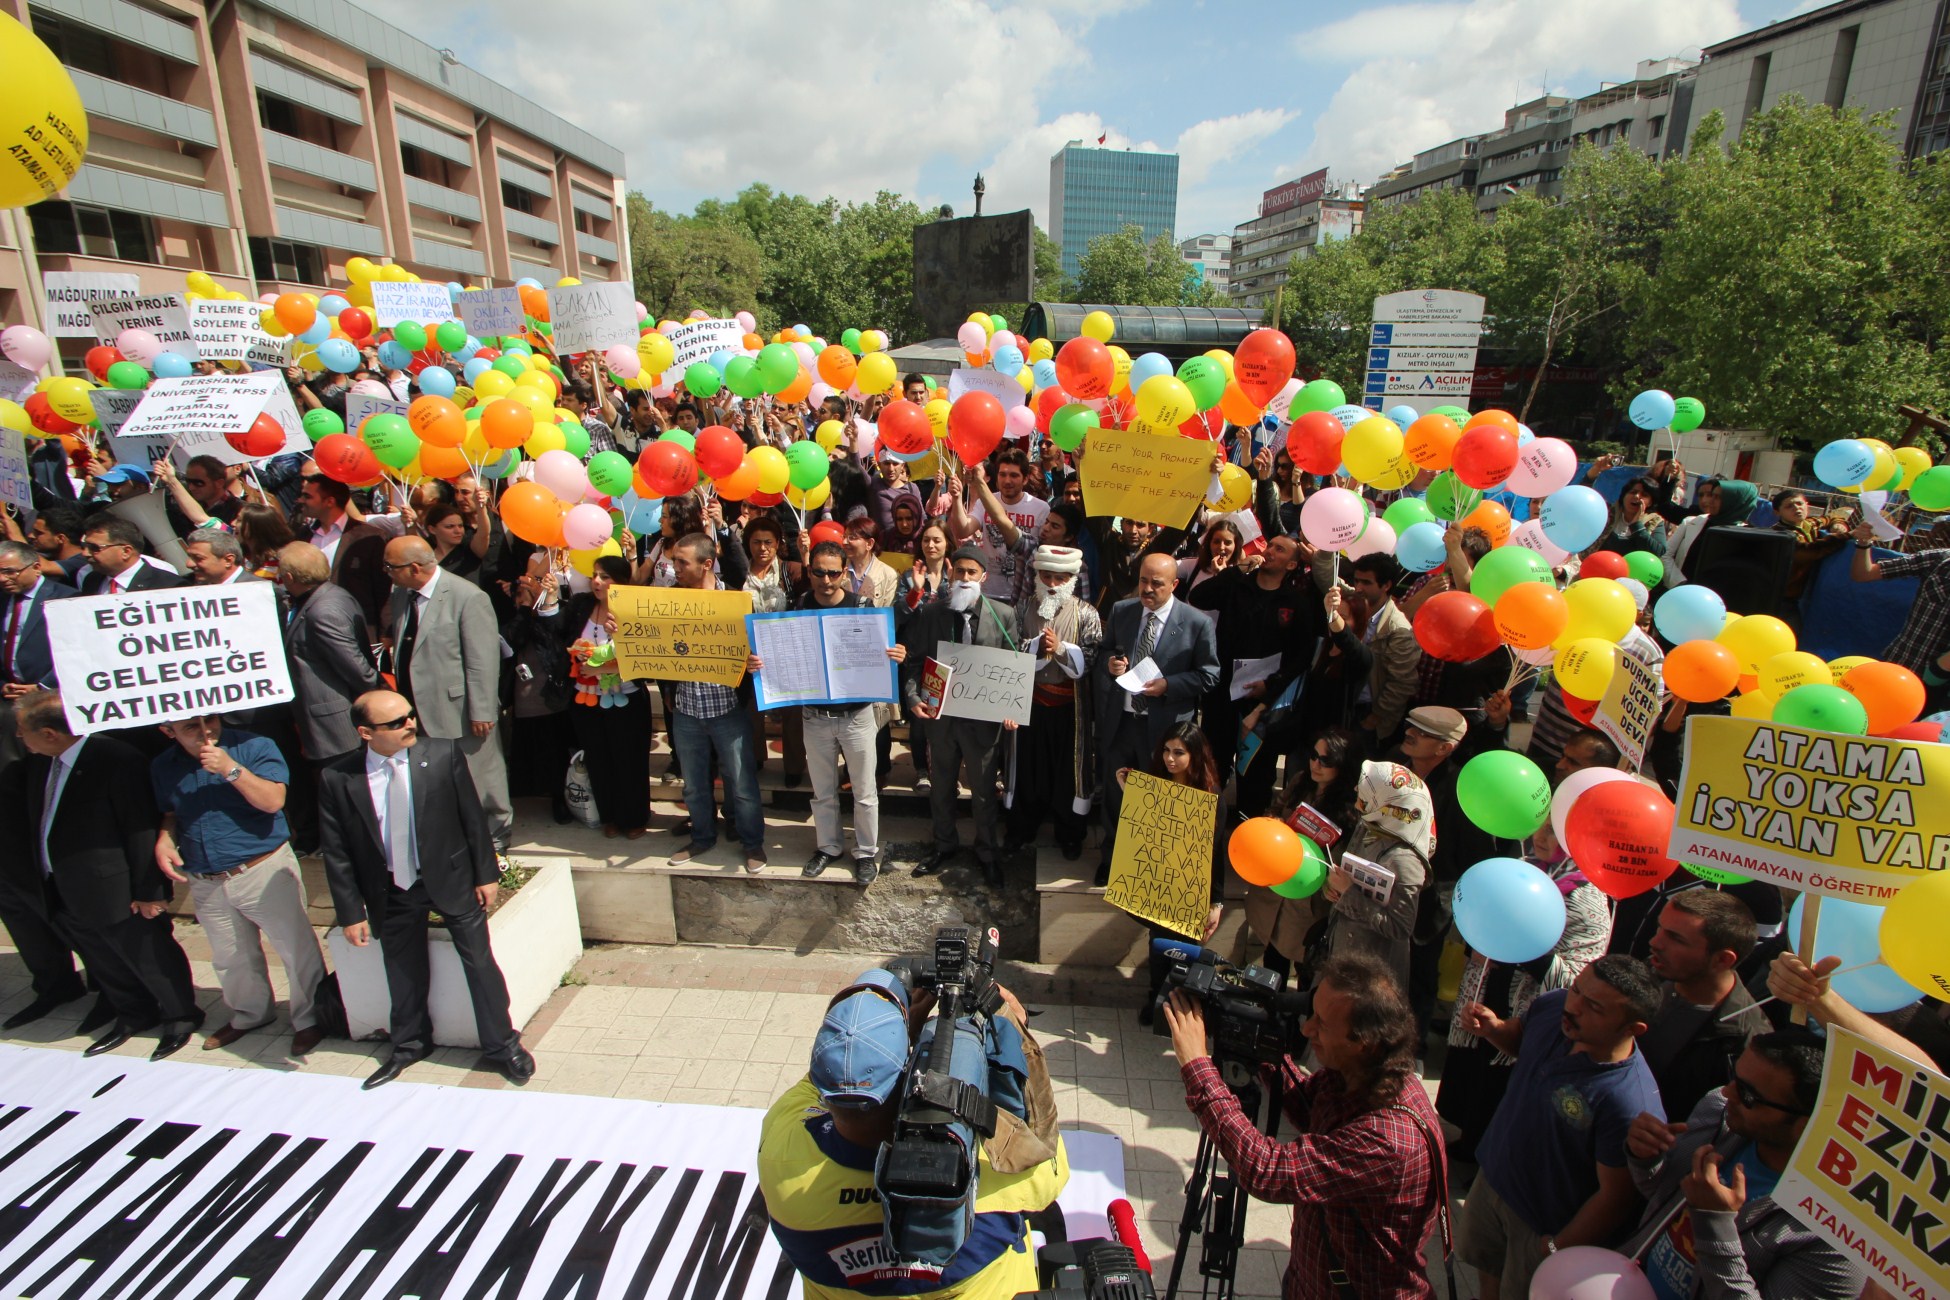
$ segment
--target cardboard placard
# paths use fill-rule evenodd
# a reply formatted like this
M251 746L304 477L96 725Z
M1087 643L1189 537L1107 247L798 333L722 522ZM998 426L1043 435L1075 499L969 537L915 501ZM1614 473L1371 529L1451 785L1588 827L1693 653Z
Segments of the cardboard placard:
M1203 500L1210 480L1214 450L1211 443L1177 436L1101 430L1089 435L1080 467L1086 514L1093 517L1121 516L1179 529L1186 526Z
M170 448L180 464L201 453L211 455L226 464L241 464L252 460L231 446L224 435L246 429L261 414L271 414L285 430L286 440L279 453L308 453L312 443L304 431L282 374L268 371L241 375L215 374L156 380L142 395L143 399L123 426L120 438L146 437Z
M734 687L744 678L749 650L745 619L753 611L750 592L618 585L610 590L610 607L618 622L613 636L618 674L623 678L709 682Z
M1661 673L1658 667L1621 650L1616 653L1618 665L1594 715L1593 726L1613 741L1634 770L1642 768L1652 728L1658 720L1663 689Z
M632 285L618 281L552 287L547 290L552 330L550 341L557 356L618 346L634 347L639 337Z
M0 430L0 502L12 504L23 518L33 512L32 481L29 471L28 454L23 434L19 430L8 428Z
M202 358L209 360L247 361L251 357L253 348L261 344L273 344L288 351L294 341L288 338L275 340L264 331L260 322L264 307L260 303L228 300L200 299L189 304L190 325Z
M453 301L446 284L434 282L405 282L376 280L369 283L372 296L374 325L376 329L385 329L402 322L438 324L454 317Z
M992 647L939 641L933 657L953 669L947 699L941 712L945 716L1000 723L1011 719L1021 726L1029 725L1032 701L1035 657L1031 654Z
M99 425L107 439L112 458L118 463L133 464L146 470L166 452L166 439L154 436L123 437L121 431L147 394L145 390L123 390L99 387L89 394Z
M1211 903L1213 850L1218 804L1218 795L1133 770L1126 779L1105 901L1149 922L1201 942Z
M687 366L697 361L706 360L714 353L721 350L741 351L745 332L735 320L707 319L684 323L665 332L672 345L675 355L669 373L678 378Z
M948 381L948 399L951 403L967 392L985 392L997 398L1005 410L1024 405L1027 399L1017 378L987 369L978 370L959 368L950 373Z
M144 330L155 336L162 345L162 350L175 353L193 361L200 359L198 345L191 329L188 309L182 295L170 294L90 301L89 308L95 336L103 345L113 345L118 335L128 329Z
M137 297L141 292L140 277L135 274L91 272L61 272L49 271L42 274L50 337L95 339L97 335L89 303Z
M479 339L521 334L527 321L521 304L519 287L505 287L464 292L454 304L469 334Z
M408 415L409 404L387 399L377 398L367 393L347 393L345 421L346 432L359 435L366 420L375 414L389 414Z

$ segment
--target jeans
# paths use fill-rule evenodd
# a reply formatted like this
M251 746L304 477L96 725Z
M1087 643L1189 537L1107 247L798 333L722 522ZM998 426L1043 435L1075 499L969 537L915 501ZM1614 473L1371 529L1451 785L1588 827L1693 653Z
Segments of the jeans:
M850 717L836 718L810 708L802 712L806 767L812 784L812 806L817 849L837 857L844 856L845 845L839 794L838 760L844 757L853 787L853 817L857 855L869 855L878 851L878 795L874 764L875 710L869 704L852 710Z
M764 855L763 820L756 781L751 764L751 730L744 710L734 709L715 718L701 719L678 712L673 714L672 731L676 753L683 770L685 799L692 823L692 849L700 853L715 846L717 835L717 812L712 791L711 760L714 749L739 840L748 856Z

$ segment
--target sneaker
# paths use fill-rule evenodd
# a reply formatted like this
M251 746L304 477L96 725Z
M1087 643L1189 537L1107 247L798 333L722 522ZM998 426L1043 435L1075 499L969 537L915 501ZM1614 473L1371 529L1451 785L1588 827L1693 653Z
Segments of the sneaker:
M931 789L931 784L927 775L917 775L913 787L915 794L928 794Z
M870 885L879 875L879 854L859 854L854 858L852 866L854 882L862 886Z
M767 860L763 853L749 854L745 857L744 868L747 873L754 875L759 874L767 864Z
M838 856L822 850L817 850L802 867L802 876L809 879L817 877L838 860Z
M669 864L673 866L681 866L689 864L696 860L703 854L709 852L712 846L702 846L693 844L672 854L669 859Z

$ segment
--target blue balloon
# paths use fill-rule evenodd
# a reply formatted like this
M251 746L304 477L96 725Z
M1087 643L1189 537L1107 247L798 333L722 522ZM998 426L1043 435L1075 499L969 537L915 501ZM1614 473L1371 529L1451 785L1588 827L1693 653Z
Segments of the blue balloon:
M457 383L453 373L443 367L430 365L424 368L416 378L421 392L425 394L451 398L456 390Z
M1050 358L1036 361L1032 368L1032 377L1033 387L1039 390L1057 386L1058 379L1054 363Z
M710 354L708 360L711 365L722 374L731 359L741 354L728 349L720 349Z
M1412 407L1403 404L1383 411L1386 417L1404 429L1408 428L1419 416L1418 412Z
M1544 498L1539 516L1545 536L1561 549L1576 553L1593 544L1604 533L1609 517L1609 509L1603 497L1591 487L1572 484Z
M470 386L474 385L480 376L492 368L492 361L477 356L467 361L463 368L463 376L466 383Z
M903 462L914 462L928 455L934 449L930 448L910 453L899 452L889 447L882 446L877 449L878 453Z
M1402 532L1397 542L1395 556L1405 568L1418 573L1430 572L1440 567L1447 559L1444 525L1439 522L1421 522L1412 525Z
M451 301L457 302L465 291L465 286L457 282L448 282L446 286L448 290Z
M1174 368L1169 360L1160 354L1154 353L1145 353L1134 360L1128 378L1128 386L1131 393L1137 393L1145 381L1155 376L1176 374Z
M350 304L344 297L336 294L329 294L320 298L317 304L317 313L329 317L335 317L348 308Z
M310 327L295 336L302 342L314 346L330 338L333 325L333 321L322 313L318 313Z
M176 378L187 377L191 372L192 366L188 359L177 353L165 351L157 354L152 365L152 371L157 378Z
M1514 965L1532 961L1551 951L1562 937L1566 921L1565 900L1556 883L1541 869L1513 857L1492 857L1478 862L1463 873L1455 887L1452 906L1457 930L1471 947L1493 961Z
M1628 411L1631 422L1641 429L1654 430L1670 426L1676 412L1676 401L1664 390L1650 389L1641 392L1632 399Z
M540 281L532 277L524 277L516 281L517 287L530 287L540 289L544 288Z
M640 536L650 534L659 528L664 506L663 498L646 500L638 496L633 489L616 498L617 508L624 514L626 528Z
M1888 966L1879 964L1852 971L1847 968L1881 960L1879 930L1884 908L1837 898L1826 898L1819 913L1814 951L1816 961L1832 956L1841 957L1840 972L1831 978L1830 987L1859 1010L1871 1014L1893 1011L1917 1001L1922 994ZM1789 912L1787 934L1798 941L1807 894L1799 895Z
M480 340L469 334L461 348L456 351L451 355L464 362L471 359L486 345Z
M512 473L521 460L519 450L510 449L498 460L484 464L481 471L484 477L492 479L501 479Z
M1351 429L1357 424L1377 414L1378 413L1364 406L1347 404L1332 409L1329 413L1340 422L1345 430Z
M318 345L317 354L322 365L327 369L340 374L349 373L359 367L360 355L355 345L348 340L333 338Z
M1722 598L1710 588L1688 583L1668 590L1658 598L1653 609L1653 620L1657 631L1675 646L1689 641L1715 639L1725 627L1727 609Z
M1839 439L1826 444L1816 453L1813 462L1815 476L1828 486L1838 488L1853 487L1865 481L1874 470L1875 460L1873 452L1866 444L1854 439Z
M1011 345L1006 345L995 350L991 362L992 368L999 374L1012 377L1022 369L1024 362L1024 355L1020 349Z

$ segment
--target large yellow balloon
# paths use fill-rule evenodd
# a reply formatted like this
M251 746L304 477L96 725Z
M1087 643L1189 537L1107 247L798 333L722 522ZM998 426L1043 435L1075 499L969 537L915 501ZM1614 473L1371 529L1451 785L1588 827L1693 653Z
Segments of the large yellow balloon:
M1784 621L1769 615L1736 616L1715 639L1735 653L1743 675L1758 675L1762 664L1777 655L1796 649L1796 638L1793 631Z
M31 419L24 408L11 400L0 399L0 428L25 432L32 429Z
M1128 352L1115 344L1107 346L1107 350L1112 359L1114 370L1111 391L1113 395L1127 391L1129 375L1132 367L1132 360Z
M674 345L662 333L652 332L640 336L637 348L637 355L644 371L659 374L666 370L674 363L675 357Z
M1637 605L1630 592L1615 580L1607 578L1585 578L1572 583L1564 593L1571 615L1565 631L1555 644L1561 647L1582 639L1593 638L1613 644L1627 634L1637 621Z
M1812 653L1800 651L1790 651L1772 656L1762 663L1758 675L1758 690L1777 698L1798 686L1810 684L1833 684L1832 672L1828 664Z
M1083 334L1100 342L1108 343L1115 333L1115 319L1108 313L1100 310L1090 312L1083 318L1080 328Z
M575 571L586 577L593 576L595 560L604 556L620 556L622 552L619 544L613 537L604 541L600 547L590 550L568 552L568 559Z
M1255 480L1239 465L1228 463L1219 472L1220 497L1212 508L1222 513L1230 513L1246 509L1251 503Z
M815 441L825 450L829 452L836 448L845 435L845 426L838 420L829 419L821 422L815 431Z
M475 381L474 388L478 398L484 404L496 399L509 396L513 392L515 385L514 380L502 372L490 370L482 372Z
M757 470L758 479L756 491L769 494L784 491L790 480L790 467L783 453L768 444L751 449L746 455L746 461Z
M19 21L0 10L0 67L7 72L0 84L0 134L7 146L0 154L0 208L24 206L57 196L74 178L88 149L88 120L75 84L53 52Z
M1031 343L1025 358L1032 364L1038 361L1050 359L1054 357L1054 346L1050 340L1045 338L1035 340Z
M1874 456L1874 469L1858 487L1864 490L1874 490L1888 484L1899 473L1899 465L1893 449L1885 442L1875 439L1862 439L1863 444L1871 450Z
M1391 463L1403 454L1405 442L1403 431L1392 420L1376 415L1361 420L1348 430L1342 445L1342 459L1351 475L1362 483L1371 483L1387 474Z
M1930 872L1904 886L1886 905L1879 929L1881 959L1914 987L1938 998L1950 998L1950 947L1942 939L1950 924L1950 873Z
M927 402L923 411L937 440L947 437L951 404L946 398L936 397Z
M898 366L891 357L881 352L872 352L863 356L858 363L855 382L862 394L875 395L889 391L894 385L898 377ZM783 489L761 487L760 491L778 491Z
M802 510L809 510L821 508L830 499L831 493L830 479L823 479L809 490L803 492L789 483L784 490L785 499L788 503Z
M1554 662L1555 678L1564 692L1582 700L1598 700L1603 697L1616 670L1617 646L1596 636L1572 641L1562 646Z
M1910 446L1895 449L1894 456L1903 474L1903 481L1906 485L1932 466L1928 452L1921 448Z
M86 381L75 377L60 377L52 380L43 388L50 408L63 418L78 424L92 424L97 418L89 394L95 387Z

